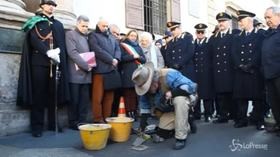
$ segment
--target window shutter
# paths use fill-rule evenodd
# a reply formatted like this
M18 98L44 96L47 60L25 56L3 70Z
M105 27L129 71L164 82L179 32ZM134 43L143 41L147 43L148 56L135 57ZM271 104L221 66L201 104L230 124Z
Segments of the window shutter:
M180 22L181 20L181 13L180 4L180 0L172 0L171 3L171 21L175 21Z
M142 30L144 30L144 1L142 0L126 0L125 6L126 12L126 26L130 28Z

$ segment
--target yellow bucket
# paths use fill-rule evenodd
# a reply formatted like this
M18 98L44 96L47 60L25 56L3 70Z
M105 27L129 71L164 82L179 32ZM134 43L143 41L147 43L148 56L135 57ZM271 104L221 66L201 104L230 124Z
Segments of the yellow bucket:
M84 146L87 150L98 150L102 149L106 146L110 131L111 127L111 125L107 124L83 124L85 125L81 125L78 127L80 131L80 135Z
M106 118L107 123L111 125L112 127L110 134L110 138L112 141L119 142L124 142L128 140L129 138L132 126L132 124L134 120L133 118L125 117L108 117L110 118Z

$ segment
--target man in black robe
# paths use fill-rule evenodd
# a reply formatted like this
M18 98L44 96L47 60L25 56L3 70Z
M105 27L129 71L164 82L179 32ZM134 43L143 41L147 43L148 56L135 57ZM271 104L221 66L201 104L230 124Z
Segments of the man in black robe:
M65 37L63 25L58 20L54 19L53 15L54 8L58 5L52 0L42 0L40 4L41 12L27 21L23 27L26 32L26 37L23 46L19 77L17 103L17 105L22 107L31 109L31 126L32 136L41 138L44 125L44 117L45 107L48 107L48 130L56 130L56 120L55 115L56 105L66 104L69 99L68 81L66 73L66 60Z

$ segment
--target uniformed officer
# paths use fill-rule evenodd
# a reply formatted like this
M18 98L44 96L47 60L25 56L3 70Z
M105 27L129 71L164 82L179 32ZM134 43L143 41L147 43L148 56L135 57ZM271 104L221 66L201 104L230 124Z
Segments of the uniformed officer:
M216 97L217 102L220 106L220 117L213 123L224 123L228 122L229 118L235 118L235 112L232 103L232 78L233 74L231 62L231 53L233 35L240 31L235 30L231 30L230 25L232 17L225 12L221 12L216 15L216 20L218 21L219 29L209 40L209 49L211 52L213 60L213 67L214 85L216 92Z
M186 76L192 80L196 79L195 78L193 61L194 49L193 38L191 34L187 32L182 32L179 22L169 22L168 21L167 26L171 32L173 37L173 39L169 41L165 47L165 50L161 53L163 53L164 60L167 67L176 69L183 73Z
M256 19L254 19L253 22L253 24L255 28L264 30L265 26L259 21Z
M206 32L207 25L202 23L197 24L193 27L196 29L196 35L197 37L194 42L195 47L194 60L194 67L196 76L196 80L194 81L198 83L198 92L199 98L203 100L204 110L204 114L205 122L209 122L212 113L212 109L214 96L213 82L212 63L212 57L209 51L208 50L208 39L205 34ZM195 107L195 118L199 118L200 119L201 110L200 109L200 102L202 101L197 101L199 102Z
M237 128L244 127L248 125L247 115L248 105L248 101L252 99L255 112L254 112L256 120L257 129L260 130L264 129L264 106L263 102L264 94L264 80L262 76L260 71L261 61L261 47L263 39L263 35L258 29L254 28L253 23L253 18L255 14L244 10L240 10L237 12L238 18L238 24L242 30L239 35L234 37L232 56L233 60L234 74L233 97L236 103L237 107L237 118L234 127Z
M58 20L54 19L53 14L54 9L57 5L54 0L42 0L40 4L41 12L27 21L23 28L27 33L23 48L19 79L18 94L17 105L31 108L31 124L32 136L41 138L44 127L45 108L48 108L48 130L56 130L55 113L55 100L60 104L66 104L69 100L69 92L68 81L66 73L67 72L66 63L66 51L63 25ZM55 90L56 79L59 84L57 90Z

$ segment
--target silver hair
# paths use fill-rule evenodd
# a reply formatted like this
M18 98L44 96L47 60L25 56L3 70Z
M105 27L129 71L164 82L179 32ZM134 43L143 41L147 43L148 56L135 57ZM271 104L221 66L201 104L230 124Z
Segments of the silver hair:
M266 9L267 10L272 10L272 13L277 15L280 16L280 7L276 6L272 6Z
M88 17L84 15L80 15L77 19L77 22L84 21L85 22L89 22L89 18Z
M141 33L140 37L140 41L142 38L147 38L150 44L151 42L152 44L153 38L152 36L151 33L148 32L145 32Z
M117 31L120 31L120 28L115 24L110 24L109 27L110 31L112 28L119 30Z

